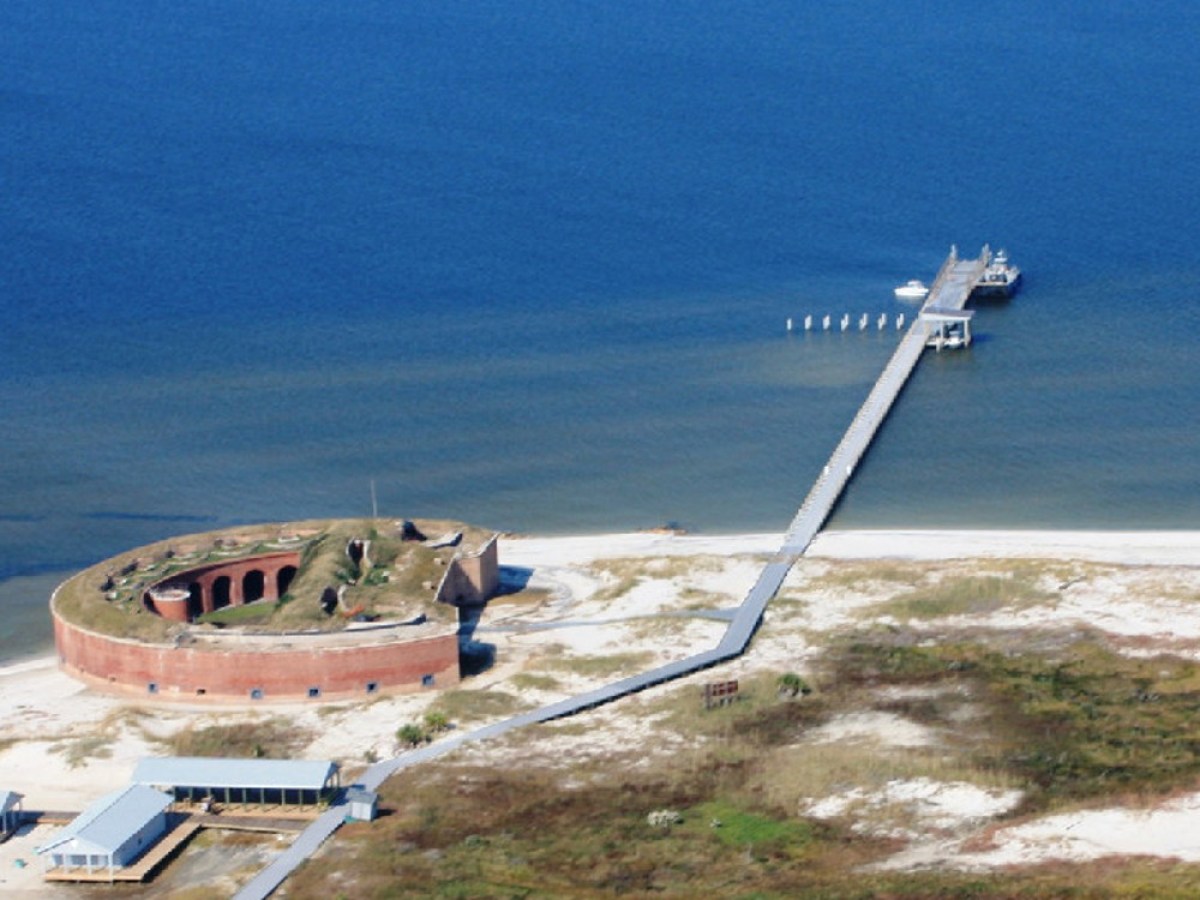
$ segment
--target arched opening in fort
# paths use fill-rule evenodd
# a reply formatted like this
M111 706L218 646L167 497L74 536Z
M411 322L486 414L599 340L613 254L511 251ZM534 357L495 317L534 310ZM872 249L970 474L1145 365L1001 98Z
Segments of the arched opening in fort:
M212 584L212 606L214 610L223 608L231 604L231 579L228 575L223 575L216 578Z
M265 576L261 570L251 570L244 575L242 581L242 595L244 603L250 603L262 599L265 595Z
M203 590L201 585L197 582L190 582L188 586L187 617L190 620L194 619L203 614Z
M276 575L276 587L277 591L276 596L282 598L287 592L293 579L297 573L297 567L288 565L281 568Z

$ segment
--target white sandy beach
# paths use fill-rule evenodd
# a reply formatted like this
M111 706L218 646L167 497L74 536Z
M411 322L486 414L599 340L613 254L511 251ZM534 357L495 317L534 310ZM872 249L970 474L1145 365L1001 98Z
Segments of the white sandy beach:
M530 660L548 653L591 655L639 652L664 662L715 645L725 625L698 618L673 620L669 647L647 625L646 615L683 608L683 596L711 598L714 609L736 606L756 578L763 559L780 547L779 533L719 536L635 533L574 537L505 537L501 544L501 564L512 570L531 570L530 585L547 589L550 600L533 609L498 601L488 608L481 626L521 626L479 634L497 645L497 665L463 684L464 689L502 686ZM306 751L308 757L336 759L352 769L369 756L393 754L396 724L418 719L437 695L422 693L334 709L298 704L252 709L150 705L97 693L58 671L53 656L0 669L0 789L22 793L25 809L80 810L101 795L125 785L139 758L166 752L155 739L188 726L283 715L317 735ZM1047 559L1105 564L1084 583L1065 587L1053 609L992 612L988 624L1009 628L1085 624L1159 649L1200 657L1200 532L863 531L822 533L784 588L801 590L813 568L841 560L903 559L913 561ZM985 867L1048 859L1089 859L1108 854L1143 853L1200 860L1200 831L1181 828L1180 821L1200 805L1200 795L1178 798L1158 809L1084 811L995 830L989 852L967 852L960 847L972 831L1016 802L1007 795L982 796L968 785L916 783L888 785L886 803L909 802L936 813L932 826L889 864ZM18 889L48 895L31 849L52 832L44 827L0 845L0 893ZM834 631L872 600L828 589L805 600L802 625L809 635ZM814 656L818 644L761 637L746 656L728 665L734 676ZM869 717L840 724L842 739L857 739L864 730L883 743L922 740L913 723ZM613 560L646 560L645 575L616 597L603 592L610 584L602 563ZM598 732L621 714L618 705L586 714ZM837 797L813 798L808 814L847 808ZM695 568L664 567L658 578L655 560L696 558ZM532 704L559 699L552 693L529 689L521 693ZM1151 603L1133 589L1139 584L1163 585ZM563 691L593 686L585 678L567 679ZM471 752L504 758L504 749L477 748ZM82 750L81 740L92 745L71 765L69 749ZM122 714L132 706L151 714L140 718ZM18 857L31 863L24 871L13 867Z

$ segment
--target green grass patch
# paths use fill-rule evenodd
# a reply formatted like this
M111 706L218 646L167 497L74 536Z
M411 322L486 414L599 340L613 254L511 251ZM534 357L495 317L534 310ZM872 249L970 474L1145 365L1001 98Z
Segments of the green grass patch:
M529 672L522 672L515 675L509 680L513 687L519 689L527 689L549 691L560 690L561 682L551 675Z
M923 586L895 597L884 603L871 607L862 614L873 617L886 613L902 620L926 620L958 615L980 615L990 613L1006 607L1019 608L1055 601L1058 595L1037 587L1033 579L1019 576L984 575L945 578L932 585Z
M260 721L226 725L216 724L198 726L190 725L163 741L174 755L183 756L285 759L295 756L311 741L312 735L308 730L295 725L280 716Z
M513 714L529 706L513 694L498 690L478 690L460 689L441 693L434 706L435 710L443 714L449 722L457 724L466 723Z
M582 656L547 656L540 659L539 664L546 669L591 678L602 677L606 678L638 672L648 667L654 661L654 655L649 652L627 652L601 656L586 655Z
M809 822L797 819L789 820L748 811L726 800L715 800L699 804L684 812L685 822L698 829L708 829L717 840L730 847L755 850L787 848L792 851L807 846L814 838L814 828Z
M258 601L253 603L237 606L230 606L204 614L196 619L197 623L225 626L259 624L269 622L280 604L274 601Z
M871 561L829 561L824 572L809 576L801 592L824 589L859 590L881 584L902 584L915 585L925 578L931 569L929 564L888 560ZM799 570L801 574L805 574L810 565L802 561Z

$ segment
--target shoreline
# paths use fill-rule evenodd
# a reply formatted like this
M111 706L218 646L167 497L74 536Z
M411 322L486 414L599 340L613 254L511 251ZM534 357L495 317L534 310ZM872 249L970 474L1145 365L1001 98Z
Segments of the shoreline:
M1100 561L1123 565L1200 565L1200 529L1140 531L1129 530L987 529L856 529L823 531L817 535L804 558L839 559L895 558L920 560L1035 557ZM511 559L523 560L530 550L543 549L569 555L571 561L623 555L646 556L661 553L678 555L775 553L782 544L784 532L759 532L720 534L684 534L637 531L573 536L512 535L502 538L501 565L510 564Z
M954 529L866 529L820 532L814 540L804 558L836 560L884 559L889 558L930 561L971 558L1041 558L1074 559L1122 565L1200 565L1200 530L1118 531L1114 530ZM501 538L501 566L563 566L616 557L771 554L779 549L784 532L755 532L712 535L646 531L575 535L511 535ZM10 661L0 661L0 678L58 666L52 643L45 651Z

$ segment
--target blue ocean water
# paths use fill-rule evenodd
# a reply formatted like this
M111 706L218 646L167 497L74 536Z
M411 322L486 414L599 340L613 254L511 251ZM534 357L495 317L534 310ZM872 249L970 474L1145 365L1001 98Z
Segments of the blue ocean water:
M11 0L0 6L0 236L0 403L5 425L0 473L0 660L41 650L50 642L45 597L64 573L160 536L250 521L368 513L372 480L383 516L451 516L502 529L544 532L620 531L671 522L709 532L783 528L895 343L895 334L785 335L788 315L899 312L892 285L932 275L953 242L970 254L985 242L1007 247L1027 277L1016 300L980 310L972 350L926 358L834 516L833 526L1188 528L1200 527L1200 378L1196 349L1200 260L1193 229L1200 185L1200 60L1193 47L1200 9L1184 2L1056 4L1002 0L979 14L952 3L724 4L505 2L155 2Z

